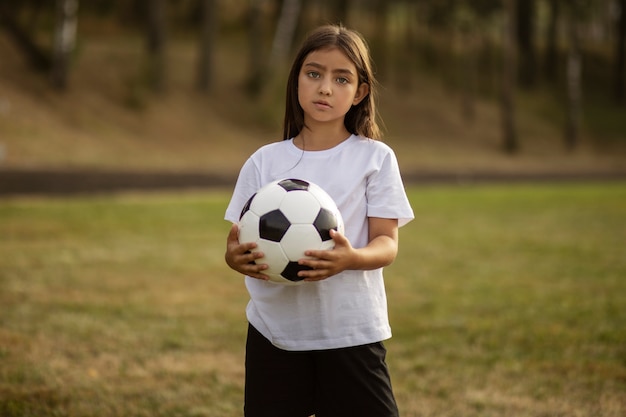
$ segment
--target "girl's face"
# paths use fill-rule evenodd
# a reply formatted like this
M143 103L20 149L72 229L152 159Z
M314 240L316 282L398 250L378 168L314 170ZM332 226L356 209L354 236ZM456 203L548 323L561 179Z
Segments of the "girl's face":
M355 64L342 52L336 47L312 51L304 60L298 79L298 101L304 112L305 124L309 125L313 122L325 122L342 121L351 107L361 102L369 92L369 86L364 83L359 83L358 75Z

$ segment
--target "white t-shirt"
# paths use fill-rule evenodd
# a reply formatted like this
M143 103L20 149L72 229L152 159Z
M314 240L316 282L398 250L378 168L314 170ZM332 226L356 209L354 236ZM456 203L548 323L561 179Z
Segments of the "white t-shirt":
M240 213L247 200L266 183L283 178L295 178L310 181L322 187L335 201L343 217L346 236L354 248L366 247L368 240L368 217L394 218L401 227L413 218L413 213L405 192L396 158L391 148L382 142L353 135L331 149L320 151L303 151L295 146L292 140L271 143L260 148L243 165L225 216L226 221L238 222ZM368 271L348 270L322 281L305 283L295 286L288 286L246 277L246 285L251 298L246 310L248 321L274 345L282 349L296 351L330 349L362 345L391 338L382 268Z

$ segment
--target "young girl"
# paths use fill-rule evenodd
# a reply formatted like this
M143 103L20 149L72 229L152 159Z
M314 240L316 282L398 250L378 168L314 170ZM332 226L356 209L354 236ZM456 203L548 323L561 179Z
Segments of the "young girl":
M317 184L327 191L337 204L345 222L345 234L331 233L336 248L326 251L309 251L299 262L312 268L298 273L306 282L297 286L286 286L267 281L261 253L249 253L255 244L238 241L238 229L234 223L227 239L226 262L232 269L246 275L245 282L251 298L246 311L249 324L246 348L245 415L273 417L343 417L348 416L393 417L398 413L385 360L386 351L382 341L391 337L382 269L396 259L399 228L414 217L405 193L395 155L388 146L372 138L379 137L374 93L376 85L367 46L359 34L340 26L324 26L312 32L304 42L294 61L288 80L283 140L260 148L243 164L225 219L237 223L242 208L250 196L267 183L285 177L307 180Z

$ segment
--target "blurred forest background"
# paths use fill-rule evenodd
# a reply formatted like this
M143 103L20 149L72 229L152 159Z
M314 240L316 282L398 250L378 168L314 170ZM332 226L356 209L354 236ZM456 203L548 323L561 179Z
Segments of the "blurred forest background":
M306 32L320 24L339 22L362 33L370 43L380 83L381 114L386 126L385 139L396 151L405 173L469 172L512 173L624 173L626 169L626 0L165 0L0 0L0 170L79 169L216 173L234 177L246 157L260 145L280 139L285 83L292 55Z

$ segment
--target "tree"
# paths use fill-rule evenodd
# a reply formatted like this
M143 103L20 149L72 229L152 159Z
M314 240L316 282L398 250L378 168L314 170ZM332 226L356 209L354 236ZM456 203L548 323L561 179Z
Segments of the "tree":
M467 2L463 2L457 6L455 19L456 25L457 48L459 57L459 84L461 91L461 95L462 115L466 122L470 123L474 121L475 115L475 89L477 74L477 64L476 60L478 37L476 33L476 29L478 21L477 17L472 8L467 5Z
M557 76L558 50L557 47L557 35L558 33L557 28L560 12L560 0L549 0L548 4L549 6L549 16L548 27L546 33L546 45L544 63L544 74L549 81L554 81Z
M283 0L282 6L276 29L271 52L270 59L271 65L281 67L286 60L291 49L295 34L296 29L300 14L302 0Z
M0 27L4 29L8 34L13 42L25 57L32 68L38 71L47 73L52 66L52 60L49 52L39 45L29 31L22 26L17 17L20 9L24 6L23 2L9 1L0 2ZM37 14L43 6L42 3L38 2L33 6Z
M614 66L614 98L618 104L623 104L626 100L625 82L626 72L626 0L620 0L616 3L618 10L619 16L616 22L616 34Z
M147 8L147 19L146 32L147 40L148 64L147 68L149 85L154 92L163 92L165 87L166 59L165 55L166 33L166 0L146 0L144 4Z
M74 50L76 42L77 14L79 5L79 0L57 0L56 5L57 9L56 22L53 44L52 64L51 73L53 85L57 88L62 90L67 88L71 56Z
M519 82L523 87L530 88L535 84L536 70L536 55L534 38L535 26L535 0L516 0L516 24L517 42L519 57Z
M54 87L62 90L67 88L71 59L75 47L79 0L56 0L55 4L54 25L54 34L51 48L43 47L36 41L37 25L24 26L19 20L19 11L23 8L28 8L32 18L39 15L41 11L49 11L45 1L33 1L28 3L6 0L0 3L0 22L18 48L26 57L32 68L49 76ZM33 23L37 19L31 19Z
M571 4L567 20L568 48L566 73L567 85L566 98L567 96L566 111L565 145L568 150L575 148L578 143L581 117L582 95L581 79L582 71L582 62L580 48L580 38L578 32L578 13L582 11L575 4Z
M510 154L515 153L518 149L518 145L515 118L515 106L514 100L516 80L516 22L515 15L516 13L515 0L505 0L505 14L503 52L503 70L502 77L501 110L502 123L503 145L504 151Z
M263 58L262 39L263 39L262 20L262 13L261 0L250 0L250 4L247 16L249 54L248 56L249 74L247 82L247 91L252 97L256 97L261 93L263 82L263 76L265 72L265 62Z
M216 5L215 0L200 0L201 22L201 31L198 63L197 84L198 91L205 92L209 92L213 84L213 62L215 38L217 30Z
M349 0L330 0L329 2L331 10L331 21L335 23L340 23L347 24L348 17L349 11Z
M389 5L387 0L373 0L374 24L376 36L371 39L370 44L372 51L373 59L377 64L377 76L380 81L386 81L390 72L389 52L388 38L389 34L388 15Z

